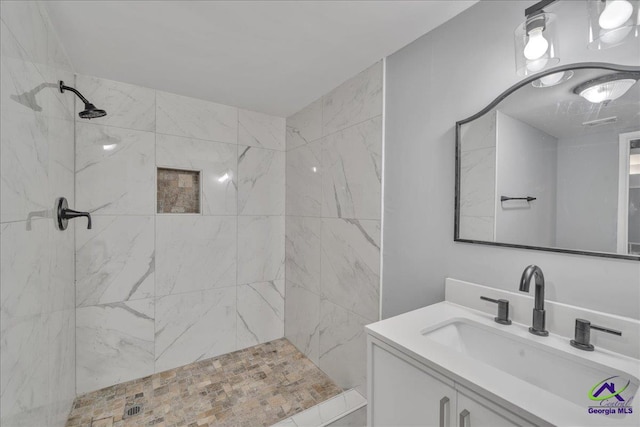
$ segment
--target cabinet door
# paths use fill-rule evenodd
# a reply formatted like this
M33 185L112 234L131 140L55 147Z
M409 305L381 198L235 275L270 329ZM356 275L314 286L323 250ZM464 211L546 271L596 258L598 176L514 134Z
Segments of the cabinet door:
M511 413L497 406L485 403L485 404L478 402L485 400L481 398L475 399L471 398L460 392L457 393L457 409L455 426L460 427L501 427L524 426L532 425Z
M372 415L369 421L371 426L386 427L414 426L429 427L454 427L453 418L456 400L456 392L453 387L424 372L411 364L377 345L373 344L371 349L372 379L371 389Z

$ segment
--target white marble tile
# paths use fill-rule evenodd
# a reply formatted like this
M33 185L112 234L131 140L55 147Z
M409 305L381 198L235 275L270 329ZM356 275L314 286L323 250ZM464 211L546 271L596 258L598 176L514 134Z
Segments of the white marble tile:
M0 168L2 172L2 179L0 183L0 222L25 220L29 212L51 208L47 190L48 168L49 164L48 123L40 100L33 96L32 91L44 84L43 78L33 64L25 59L26 55L9 32L4 23L0 23L2 34L0 65L0 144Z
M466 239L488 241L490 242L495 240L494 233L494 226L495 218L493 217L467 216L461 215L459 222L459 238Z
M284 337L284 316L285 284L284 280L269 281L237 286L237 348L244 348Z
M240 215L284 215L285 209L285 152L244 146L238 146L238 211Z
M322 148L322 190L323 196L322 217L362 218L367 219L380 219L381 215L382 144L382 117L377 117L326 137L323 141Z
M320 404L320 410L326 420L333 417L343 415L348 412L352 411L356 408L366 406L367 401L356 389L350 389Z
M47 132L47 120L42 116L25 113L13 113L3 110L0 114L0 119L3 123L0 127L0 167L2 171L2 179L0 183L0 221L5 222L26 220L30 213L53 209L53 201L50 197L48 181L49 176L49 144Z
M321 279L322 295L334 303L346 308L372 321L378 320L379 315L380 279L379 273L380 267L380 221L363 220L323 219L322 228Z
M43 2L0 2L0 147L2 182L0 186L0 221L5 222L0 227L0 423L3 427L64 425L72 401L75 396L75 333L73 228L65 234L55 231L51 217L55 196L66 195L73 203L74 181L74 142L73 97L58 93L57 79L74 79L70 67L54 34Z
M294 418L287 418L283 420L282 420L277 423L272 425L271 427L298 427L298 426L293 419Z
M342 84L323 97L323 136L345 128L355 124L382 114L382 60Z
M47 9L45 8L44 14L47 22L47 70L42 73L47 77L47 81L51 81L56 82L58 78L67 81L73 81L76 73L71 61L67 54L65 47L58 36L57 28L53 24ZM69 75L60 76L59 71L68 71ZM69 111L73 114L73 99Z
M366 399L355 390L352 389L338 395L322 402L306 410L294 415L290 418L295 426L315 427L341 425L350 425L341 423L355 421L355 417L351 416L354 409L366 405ZM359 427L364 427L366 424L360 424ZM351 424L355 427L359 424Z
M286 215L314 216L319 217L322 215L322 175L323 171L321 163L322 141L316 141L287 152L286 155Z
M153 133L78 122L76 126L76 206L78 210L88 211L98 214L131 214L150 215L155 213L155 194L156 190L154 149L155 145L155 137Z
M244 284L284 279L285 225L283 216L247 216L238 218L238 267L237 284Z
M327 427L363 427L367 426L367 415L366 406L365 406L327 425Z
M321 244L321 218L316 218L287 216L285 220L286 235L285 250L285 259L286 279L299 285L319 295L321 292L320 288Z
M53 117L68 120L75 121L74 108L76 101L76 96L69 92L60 93L59 88L59 81L62 80L67 84L73 86L75 79L75 75L71 69L62 67L55 64L36 64L37 69L41 73L44 84L42 84L37 88L32 88L37 104L42 107L42 112L49 117ZM66 58L66 54L60 54L60 58ZM59 46L56 42L53 46ZM56 53L48 53L51 54L56 55Z
M58 230L52 220L47 220L49 232L48 249L49 266L48 291L44 307L46 312L51 312L63 310L75 309L75 295L76 291L75 282L75 229L72 223L66 231Z
M76 354L77 367L76 376L76 389L79 394L149 375L154 371L154 301L150 299L78 308L76 312L76 337L77 341Z
M0 321L0 388L2 392L0 396L0 403L2 410L0 421L3 426L31 426L46 425L47 407L49 396L47 366L47 333L45 320L41 315L16 317L7 315L3 312Z
M74 79L70 69L62 69L44 62L34 61L32 52L26 51L21 45L23 40L17 40L2 20L0 27L2 43L0 48L2 67L2 94L1 107L3 111L31 112L52 117L73 119L74 97L59 92L57 81L61 79ZM45 40L40 43L43 52L36 55L47 56L47 41Z
M46 298L49 291L50 253L51 249L49 245L49 220L45 219L31 221L29 230L26 222L5 223L0 226L0 280L0 307L4 315L13 318L20 316L31 316L43 313L47 304Z
M313 427L320 427L324 425L327 420L324 420L320 411L320 405L323 403L320 403L292 416L291 418L296 426Z
M156 219L156 296L160 296L236 285L236 218L231 216L223 217L191 215L158 215Z
M285 142L286 126L284 118L246 110L240 109L238 113L238 144L242 145L273 149L283 151L285 150Z
M237 143L238 115L238 108L165 92L156 91L156 131L160 133L230 143Z
M0 16L11 32L20 42L23 49L29 54L28 59L35 63L46 64L47 58L48 20L40 2L30 1L2 1L0 4Z
M92 123L145 131L155 131L155 91L147 88L106 79L83 75L77 75L75 86L89 101L107 112L107 116L99 118L92 119ZM80 101L75 103L76 114L84 110L84 104ZM72 85L72 82L66 84Z
M155 279L155 225L153 216L109 216L95 215L93 219L93 228L87 231L83 225L76 226L76 305L80 307L148 298L154 297Z
M201 171L201 212L205 215L235 215L237 211L237 145L207 141L161 134L156 135L156 163L158 167L166 167Z
M317 295L287 280L286 282L285 317L285 337L299 350L315 364L319 365L319 340L320 318L320 297Z
M363 327L371 322L324 299L321 302L320 332L319 337L319 367L342 388L354 388L363 395L366 393L366 335Z
M59 311L50 314L47 319L48 337L48 348L46 353L48 358L48 385L49 389L48 420L47 425L56 426L65 425L72 404L75 397L75 308Z
M314 141L322 137L322 97L286 119L286 149L290 150Z
M75 205L75 194L74 190L75 176L75 138L74 133L75 125L73 119L68 119L47 117L47 136L49 144L49 164L48 177L49 195L51 207L53 207L53 200L61 196L66 197L71 207Z
M236 349L236 287L196 292L167 296L156 300L155 352L155 371L159 372L222 354L230 352Z
M3 111L25 112L45 114L42 104L42 98L48 96L47 92L53 90L53 85L48 85L39 71L29 52L24 50L19 40L15 38L12 32L3 20L0 24L0 28L2 39L0 46L0 58L2 75L0 75L2 92L0 102ZM42 43L44 51L47 43Z
M496 152L495 148L485 148L461 153L460 180L460 206L461 214L467 216L480 216L491 217L495 216L496 194L495 196L496 168Z
M460 147L461 152L465 152L475 150L481 148L496 148L496 110L493 110L474 121L464 124L460 129L460 133L459 137L461 142Z

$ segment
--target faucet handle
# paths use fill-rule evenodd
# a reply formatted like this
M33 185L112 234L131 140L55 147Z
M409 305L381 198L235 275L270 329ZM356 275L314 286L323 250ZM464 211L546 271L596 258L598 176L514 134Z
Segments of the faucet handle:
M509 301L505 299L498 299L498 300L482 296L481 295L480 299L494 303L498 304L498 316L494 318L495 322L506 325L510 325L512 322L509 318Z
M577 318L575 322L575 336L573 340L569 340L571 345L576 348L587 351L594 351L594 346L590 342L590 330L593 329L608 333L619 336L621 336L623 332L615 330L595 325L592 325L590 321L583 319L579 319Z

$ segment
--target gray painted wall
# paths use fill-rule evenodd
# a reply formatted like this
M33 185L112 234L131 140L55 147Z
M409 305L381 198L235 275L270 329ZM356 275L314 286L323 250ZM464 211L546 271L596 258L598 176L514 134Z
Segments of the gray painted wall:
M382 315L387 317L444 300L444 277L451 277L515 291L522 270L529 264L538 264L546 274L548 299L632 317L640 319L640 262L484 246L453 242L455 122L476 113L504 90L519 80L515 72L513 30L524 18L525 3L517 1L483 1L389 57L387 64L383 266ZM568 2L556 3L548 9L557 14L560 25L560 64L589 61L612 62L640 66L640 52L634 43L604 51L589 51L586 45L587 37L586 8L584 2Z
M617 235L619 160L618 133L609 131L573 138L563 138L558 141L558 156L557 229L556 240L557 246L567 248L580 248L587 250L617 252ZM589 234L583 231L590 230Z
M496 237L495 241L499 242L540 246L553 246L555 242L556 226L556 173L557 139L530 125L498 111L497 115L496 184L497 193L496 202ZM498 198L503 195L514 197L532 196L538 198L534 202L508 201L501 203Z

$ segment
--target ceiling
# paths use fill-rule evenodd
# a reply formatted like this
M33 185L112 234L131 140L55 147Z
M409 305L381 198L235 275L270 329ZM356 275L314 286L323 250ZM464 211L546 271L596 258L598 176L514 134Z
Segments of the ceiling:
M359 72L438 26L472 5L477 1L88 1L46 1L54 26L77 72L185 95L281 116L292 114Z
M613 71L595 68L576 69L570 79L558 85L544 88L536 88L531 85L525 85L503 100L496 108L500 111L510 116L526 123L558 139L574 137L603 132L611 132L616 138L619 133L637 130L640 119L640 113L638 106L640 99L640 83L636 82L622 97L608 103L593 104L572 91L576 86L600 77L617 74ZM591 122L615 117L616 122L608 124L600 124L596 126L585 126L584 122Z

